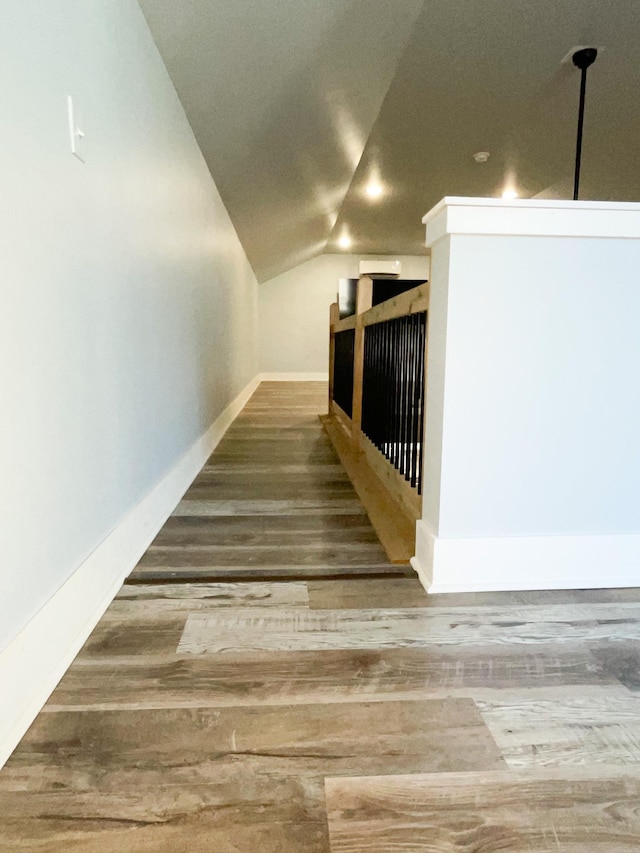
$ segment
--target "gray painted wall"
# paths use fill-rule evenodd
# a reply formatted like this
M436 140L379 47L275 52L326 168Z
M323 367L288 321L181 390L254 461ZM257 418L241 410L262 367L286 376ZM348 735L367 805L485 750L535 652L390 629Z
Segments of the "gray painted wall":
M256 282L136 1L132 0L25 0L1 4L0 43L5 85L0 113L2 152L0 364L1 411L0 418L0 649L15 635L129 511L157 483L256 373ZM86 160L84 164L69 153L67 95L75 97L85 124Z
M337 298L339 278L358 278L359 260L377 256L348 254L324 254L272 279L259 287L260 342L259 359L260 372L326 372L328 368L328 337L329 307ZM383 260L399 259L402 263L402 277L410 279L426 278L429 274L429 256L385 256Z

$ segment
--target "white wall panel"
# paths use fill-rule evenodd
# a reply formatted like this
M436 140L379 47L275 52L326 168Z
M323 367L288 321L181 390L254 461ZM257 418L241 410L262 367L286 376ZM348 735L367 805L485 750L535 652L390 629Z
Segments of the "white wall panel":
M5 83L0 111L2 194L0 205L0 292L0 649L8 643L142 498L149 493L256 374L256 282L138 6L134 0L22 0L0 8L0 65ZM85 134L85 164L70 154L67 96L72 95L81 113Z

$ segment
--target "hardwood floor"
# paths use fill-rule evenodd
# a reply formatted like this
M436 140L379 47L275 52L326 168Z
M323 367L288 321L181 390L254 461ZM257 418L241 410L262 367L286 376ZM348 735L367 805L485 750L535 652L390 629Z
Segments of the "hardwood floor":
M349 480L319 424L318 414L326 408L325 384L318 383L263 383L217 448L131 576L130 582L153 582L174 579L199 581L316 578L389 575L412 577L408 567L390 565Z
M326 387L320 383L263 383L149 548L0 775L0 850L51 853L201 853L475 853L547 851L614 853L640 849L640 590L581 591L427 596L409 568L389 564L316 416L325 408Z
M630 853L640 848L640 817L638 810L640 775L637 770L621 772L567 767L558 772L480 772L328 779L326 783L332 853L358 853L408 851L428 851L432 853L481 853L499 851L538 853L545 851L570 851L574 853Z

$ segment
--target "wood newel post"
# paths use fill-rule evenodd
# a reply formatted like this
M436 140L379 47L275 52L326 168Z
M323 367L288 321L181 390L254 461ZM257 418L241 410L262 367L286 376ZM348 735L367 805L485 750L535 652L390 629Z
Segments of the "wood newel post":
M329 318L330 333L329 342L329 359L328 382L329 387L328 394L328 406L327 411L331 414L331 406L333 398L334 378L335 352L335 331L334 326L340 320L339 303L336 302L330 305Z
M352 439L356 440L361 429L364 356L364 343L365 329L362 315L372 307L372 294L373 280L368 276L362 276L358 279L356 302L356 319L354 353L354 374L352 406Z

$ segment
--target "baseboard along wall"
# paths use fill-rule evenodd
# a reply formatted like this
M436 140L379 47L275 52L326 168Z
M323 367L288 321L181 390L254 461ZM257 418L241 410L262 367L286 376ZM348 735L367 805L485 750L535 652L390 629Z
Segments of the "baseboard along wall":
M267 372L259 375L260 381L298 381L302 382L309 381L328 381L328 372Z
M416 528L416 555L410 562L428 593L561 589L591 589L635 587L640 586L640 534L606 535L570 535L472 538L444 538L436 536L421 519Z
M262 376L256 376L218 417L211 426L175 464L169 472L120 522L4 650L0 654L0 691L8 700L0 708L0 769L12 753L108 607L125 579L135 566L223 436L262 380Z

